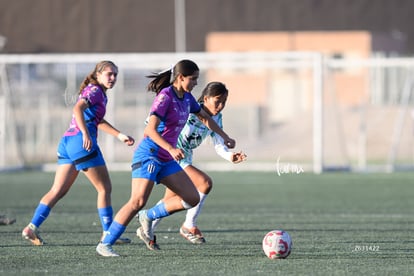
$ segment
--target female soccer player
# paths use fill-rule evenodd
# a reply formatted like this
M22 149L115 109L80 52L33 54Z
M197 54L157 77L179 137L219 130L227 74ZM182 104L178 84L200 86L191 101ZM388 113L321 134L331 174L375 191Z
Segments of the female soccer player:
M191 243L200 244L205 242L203 235L197 226L196 221L200 213L207 196L213 187L212 179L204 172L192 165L193 149L197 148L204 141L207 136L211 136L213 140L215 149L218 155L227 160L236 164L246 160L247 156L242 152L230 152L221 137L205 126L197 117L191 114L185 126L181 132L178 139L178 148L183 150L185 157L179 161L180 166L182 167L197 188L200 198L200 203L187 211L186 218L180 229L180 234ZM224 109L228 96L228 91L225 85L220 82L211 82L207 84L198 100L202 107L222 129L222 115L221 111ZM164 197L159 203L166 201L173 197L178 196L172 191L167 188ZM153 232L161 219L153 220L152 230ZM137 232L138 236L142 229L138 228Z
M118 70L117 66L111 61L101 61L96 65L94 70L85 78L81 85L78 99L73 109L72 119L69 127L61 139L58 149L58 164L53 185L49 191L42 197L35 211L31 221L22 231L22 236L36 245L43 245L43 241L38 232L40 225L45 221L54 205L69 191L81 169L98 192L97 201L98 212L103 230L106 231L112 222L113 212L111 204L111 192L112 186L105 162L97 142L98 128L116 137L131 147L134 143L134 139L120 132L104 119L107 101L107 90L113 88L117 80ZM117 242L121 243L130 243L129 239L122 238Z
M144 133L144 137L135 152L132 163L132 187L130 199L118 212L108 230L96 249L97 253L103 256L120 256L113 250L112 246L118 238L125 230L128 224L145 204L154 186L154 182L162 183L179 196L167 200L140 214L139 218L142 225L140 237L146 244L149 249L153 249L156 244L153 239L152 226L152 220L167 216L175 212L194 207L199 203L199 195L193 183L177 162L185 157L183 151L176 147L178 137L187 120L189 113L195 113L203 123L223 138L225 144L231 148L235 146L235 141L228 136L211 118L200 106L190 93L196 84L199 76L199 67L191 60L181 60L170 70L148 76L153 79L148 86L148 90L156 93Z

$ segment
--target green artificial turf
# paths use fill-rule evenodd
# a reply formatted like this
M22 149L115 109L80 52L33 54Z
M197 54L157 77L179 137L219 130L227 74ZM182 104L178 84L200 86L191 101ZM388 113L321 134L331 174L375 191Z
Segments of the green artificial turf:
M197 223L208 241L203 245L191 245L179 235L178 230L184 219L184 211L165 218L155 233L162 251L150 252L134 234L139 223L132 221L124 234L134 241L129 245L115 245L114 249L123 256L116 258L104 258L95 254L95 247L101 235L101 229L96 210L96 192L84 176L80 176L66 197L59 202L41 228L42 237L47 244L37 248L21 238L21 230L28 223L41 196L49 189L53 179L53 174L42 172L18 172L14 173L0 173L0 213L17 218L16 224L0 226L0 274L5 275L220 275L412 275L414 268L414 173L384 174L360 174L334 173L318 175L308 174L287 174L279 176L276 172L210 172L215 183ZM267 231L281 229L288 231L294 241L291 256L283 260L270 260L264 254L261 247L262 240ZM128 199L130 192L130 172L112 172L113 191L112 198L115 213ZM159 200L163 193L163 186L159 185L154 190L148 203L149 207Z

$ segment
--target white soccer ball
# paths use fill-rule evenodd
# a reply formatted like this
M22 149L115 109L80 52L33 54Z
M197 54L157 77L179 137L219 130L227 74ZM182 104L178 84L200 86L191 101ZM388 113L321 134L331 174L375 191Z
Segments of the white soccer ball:
M262 243L262 247L264 252L268 258L273 259L283 259L288 257L291 252L292 248L292 241L290 235L286 231L280 230L273 230L268 232L263 239Z

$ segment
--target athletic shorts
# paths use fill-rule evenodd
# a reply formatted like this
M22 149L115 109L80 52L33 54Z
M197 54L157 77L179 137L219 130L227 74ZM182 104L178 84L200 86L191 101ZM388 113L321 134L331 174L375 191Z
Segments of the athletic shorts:
M89 152L83 148L83 143L82 134L80 133L73 136L66 136L62 137L57 150L58 159L57 163L60 165L65 164L74 164L77 170L84 170L89 168L94 167L105 165L105 161L98 145L96 137L92 137L93 146Z
M163 178L183 170L178 163L174 160L163 162L154 157L151 156L147 158L141 158L139 159L134 157L131 167L132 169L132 178L141 178L148 179L157 183L160 183Z

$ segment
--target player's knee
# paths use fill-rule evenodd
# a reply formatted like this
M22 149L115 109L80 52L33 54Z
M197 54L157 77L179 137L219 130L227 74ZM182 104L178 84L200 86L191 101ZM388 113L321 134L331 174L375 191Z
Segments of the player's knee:
M68 190L69 189L56 189L52 188L47 194L46 196L52 200L56 200L57 201L61 199L67 194Z
M130 208L135 211L139 211L140 210L145 206L146 202L143 198L138 198L140 199L131 199L129 202Z
M99 194L105 197L110 197L112 192L112 190L111 186L107 187L103 186L100 188L98 188L96 189L98 193Z
M206 177L204 180L205 185L204 183L205 188L203 192L206 194L208 194L211 190L213 186L213 182L211 178L210 177Z

